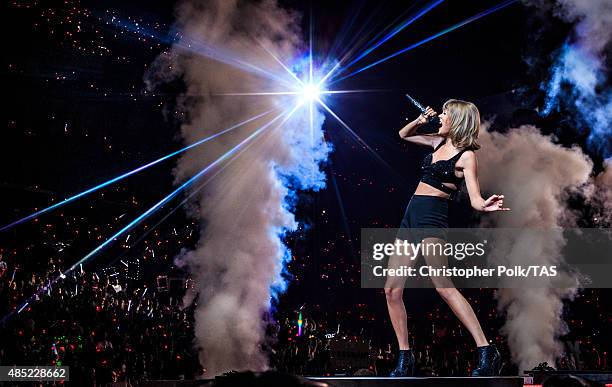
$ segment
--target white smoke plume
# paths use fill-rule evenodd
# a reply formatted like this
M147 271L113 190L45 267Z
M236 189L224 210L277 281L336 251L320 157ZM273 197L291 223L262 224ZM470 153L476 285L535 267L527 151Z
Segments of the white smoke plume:
M551 79L545 86L547 97L543 112L547 114L558 107L561 101L576 110L577 122L585 126L589 133L587 146L605 157L610 157L612 153L610 118L612 111L612 90L606 85L609 71L606 67L605 62L612 37L612 3L608 0L555 0L553 8L554 14L569 23L574 23L573 32L559 52L557 60L551 69ZM548 7L551 3L536 1L535 4ZM570 85L569 90L563 85Z
M575 32L577 43L593 54L598 56L602 56L606 47L612 39L610 32L610 28L612 25L612 3L606 0L556 0L555 14L568 22L576 22Z
M592 164L578 146L568 149L554 143L552 137L542 135L534 126L524 126L510 130L505 134L490 132L483 128L479 137L483 151L478 153L480 181L487 191L505 194L505 202L512 211L488 215L483 218L483 226L526 229L533 228L551 230L565 226L571 226L572 214L568 211L566 203L567 195L573 191L584 189L589 183ZM558 337L565 332L566 326L561 317L564 299L572 299L576 289L520 288L503 288L498 291L498 309L506 314L507 318L502 333L507 336L513 362L519 365L519 371L528 370L545 361L553 366L562 349ZM562 236L556 239L541 237L535 233L522 237L498 255L504 258L506 264L518 264L535 255L541 265L558 265L561 259L560 251L564 243Z
M503 134L484 131L480 134L485 152L479 153L482 186L493 192L504 193L511 212L494 215L485 219L487 226L549 229L575 226L576 215L567 205L567 196L578 191L598 210L603 224L609 216L612 205L608 199L610 194L610 166L593 180L592 176L592 161L576 146L570 149L556 145L553 137L541 135L536 127L524 126ZM574 25L574 29L559 52L552 67L549 81L544 85L546 100L542 113L546 115L563 104L570 107L579 126L588 131L587 148L608 158L611 151L609 118L612 113L612 93L607 86L606 51L612 37L612 3L607 0L527 0L524 2L552 11L554 15ZM558 338L568 329L562 319L563 300L572 298L578 289L533 289L507 288L498 290L498 308L508 316L502 332L507 336L513 360L519 367L519 372L530 369L544 361L553 366L563 348ZM560 235L557 240L531 238L529 252L516 247L508 248L506 256L507 263L521 262L530 254L537 254L540 263L558 264L564 242Z
M284 263L291 257L283 242L284 233L297 229L298 224L291 211L294 189L321 189L326 182L318 164L327 158L330 148L324 141L322 130L323 116L316 108L313 113L314 127L310 128L310 111L304 105L279 127L280 119L254 139L249 147L230 163L195 196L194 216L201 220L201 235L196 249L177 258L177 263L189 267L195 282L194 293L198 295L195 313L195 334L201 362L209 377L233 370L266 370L269 361L261 348L266 339L264 317L269 312L278 293L285 289ZM179 160L175 173L177 183L191 177L285 109L295 106L295 96L219 96L224 93L287 91L286 83L267 76L271 74L295 83L271 53L286 63L294 63L304 48L297 15L281 8L272 0L249 3L233 0L198 1L187 0L179 3L176 9L178 40L167 54L158 58L146 78L151 85L178 77L182 77L187 89L180 108L186 113L181 133L185 143L189 144L272 108L276 111L243 127L219 137L212 142L191 150ZM183 301L192 302L192 293Z
M597 175L594 179L594 183L592 186L592 190L589 190L585 193L594 210L594 220L595 224L605 227L610 227L612 224L612 159L607 159L603 161L604 170Z

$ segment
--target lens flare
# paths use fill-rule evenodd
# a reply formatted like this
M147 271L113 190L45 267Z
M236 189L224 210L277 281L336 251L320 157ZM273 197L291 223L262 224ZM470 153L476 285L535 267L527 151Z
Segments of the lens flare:
M321 89L319 85L312 83L310 83L303 86L301 94L303 100L308 102L317 100L319 97L321 93Z

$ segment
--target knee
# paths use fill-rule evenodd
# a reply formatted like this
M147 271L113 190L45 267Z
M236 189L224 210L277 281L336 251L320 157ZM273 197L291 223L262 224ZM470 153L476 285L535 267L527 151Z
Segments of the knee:
M457 291L457 289L455 288L449 288L437 287L436 290L441 297L445 300L451 299L455 294Z
M402 301L403 292L403 288L385 288L385 293L387 301L387 302L391 303L400 302Z

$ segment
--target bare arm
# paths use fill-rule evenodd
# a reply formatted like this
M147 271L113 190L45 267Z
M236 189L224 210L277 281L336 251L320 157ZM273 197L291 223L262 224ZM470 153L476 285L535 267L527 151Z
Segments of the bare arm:
M410 122L399 131L399 136L404 140L421 145L430 146L435 148L441 140L441 137L436 134L421 134L417 135L416 132L419 127L428 122L428 117L433 117L437 115L435 111L429 107L427 107L425 114L421 114L418 118Z
M503 203L504 195L493 195L486 200L482 197L479 185L478 176L478 168L476 156L474 152L466 152L461 157L463 164L463 171L471 205L475 210L484 212L501 211L507 211L511 209L507 208L503 208Z
M425 123L422 119L420 115L418 118L410 122L399 131L399 134L400 138L404 139L408 137L416 135L415 134L417 129Z

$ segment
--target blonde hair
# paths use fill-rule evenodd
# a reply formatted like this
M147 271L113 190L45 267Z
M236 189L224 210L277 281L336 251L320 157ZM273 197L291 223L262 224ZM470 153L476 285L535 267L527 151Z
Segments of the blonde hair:
M480 129L480 115L476 106L470 102L454 99L450 99L443 104L443 111L447 112L450 122L450 127L449 136L454 146L461 149L476 150L480 148L477 140Z

